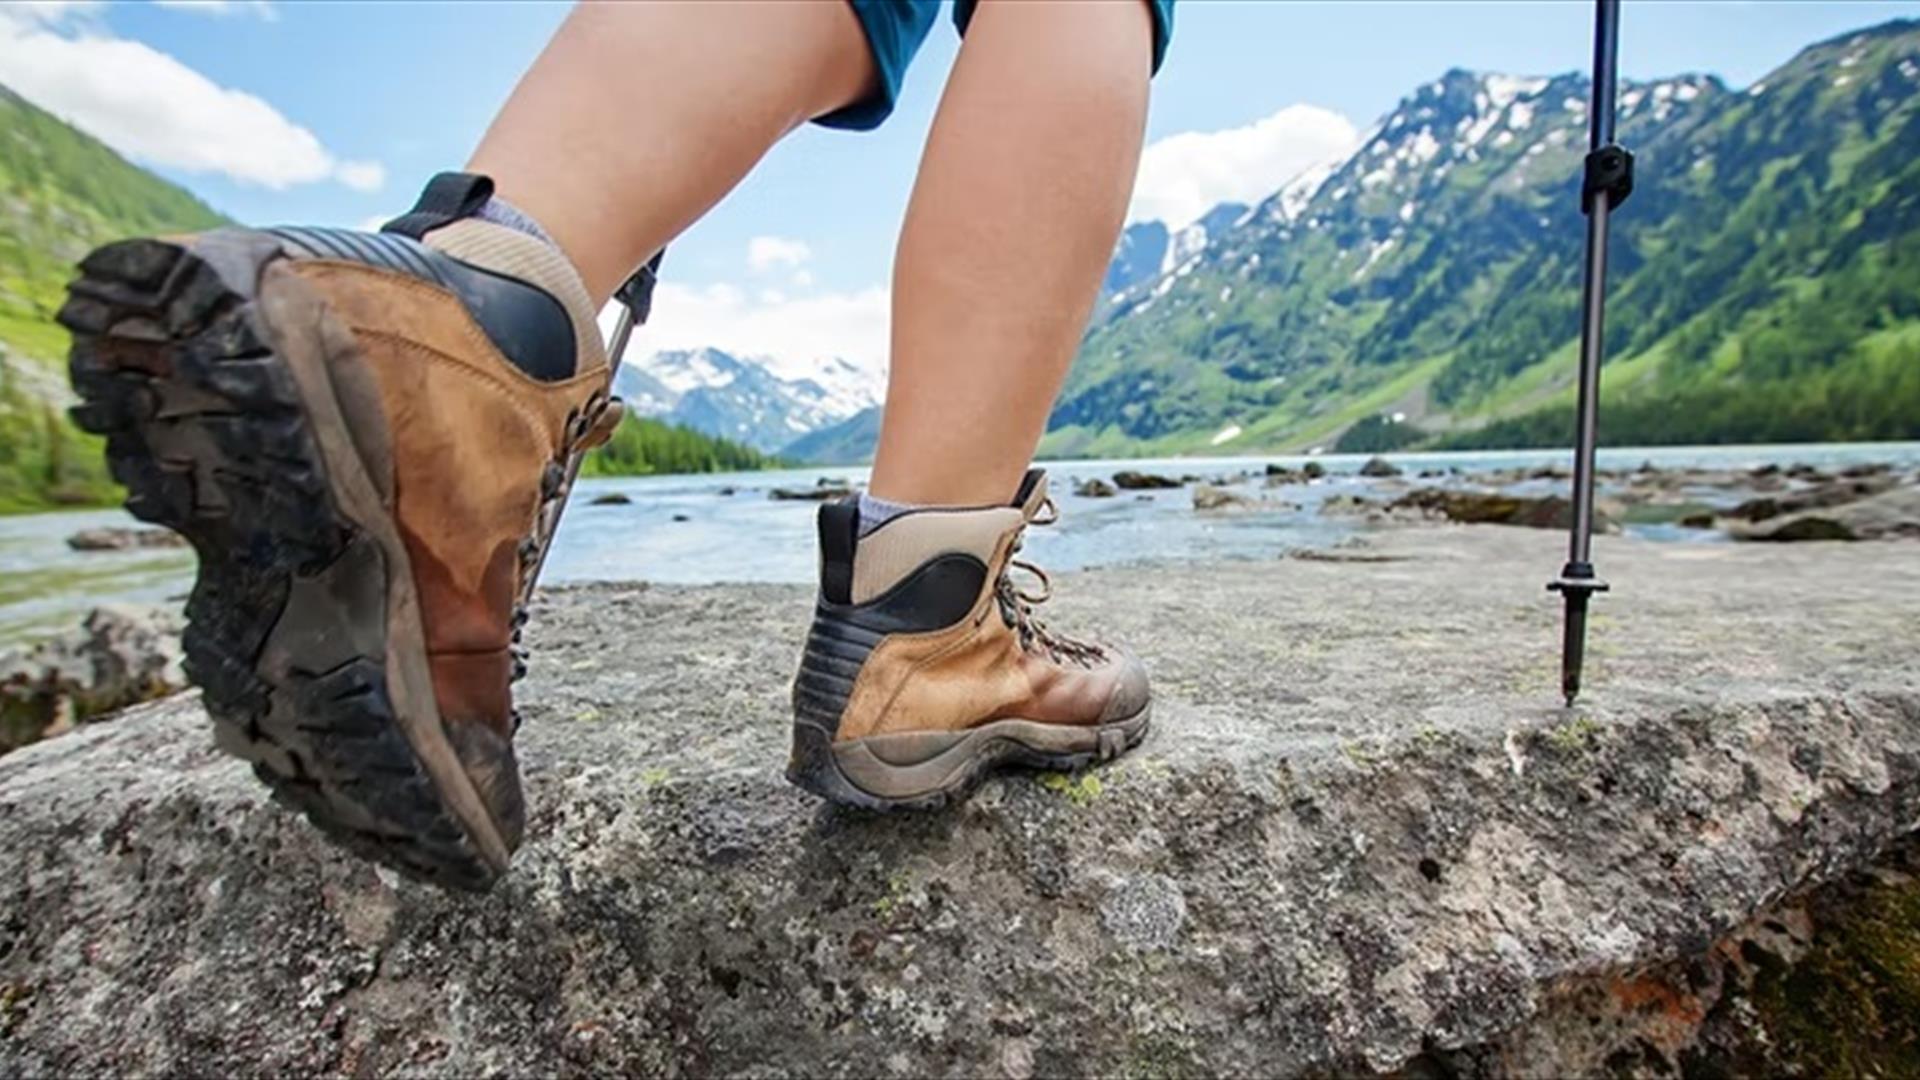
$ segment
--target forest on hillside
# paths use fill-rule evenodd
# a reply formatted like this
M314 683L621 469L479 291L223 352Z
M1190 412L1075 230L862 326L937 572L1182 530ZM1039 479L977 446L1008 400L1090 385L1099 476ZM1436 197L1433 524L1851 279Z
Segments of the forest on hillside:
M733 441L712 437L683 426L668 424L656 419L629 415L624 418L608 443L589 453L582 466L582 476L618 476L745 471L779 467L780 460Z

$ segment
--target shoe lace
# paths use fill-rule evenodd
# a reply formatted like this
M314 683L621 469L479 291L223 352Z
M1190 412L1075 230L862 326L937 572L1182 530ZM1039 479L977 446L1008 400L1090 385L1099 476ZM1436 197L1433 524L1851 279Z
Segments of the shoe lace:
M522 644L523 630L528 620L533 591L585 453L609 438L622 413L622 403L604 390L596 391L584 404L570 409L563 427L562 437L553 457L544 467L540 484L540 501L531 530L518 544L520 583L510 621L512 666L511 681L519 681L528 671L528 651Z
M1054 595L1050 576L1038 565L1023 559L1010 558L994 586L1002 619L1016 634L1022 649L1030 653L1043 654L1054 662L1091 668L1106 660L1106 652L1099 645L1078 640L1053 630L1035 614L1035 609ZM1058 511L1049 496L1043 501L1038 514L1027 523L1033 526L1050 526L1058 522ZM1039 592L1031 592L1013 580L1014 571L1024 572L1038 582ZM1018 552L1024 544L1024 533L1014 541L1013 551Z

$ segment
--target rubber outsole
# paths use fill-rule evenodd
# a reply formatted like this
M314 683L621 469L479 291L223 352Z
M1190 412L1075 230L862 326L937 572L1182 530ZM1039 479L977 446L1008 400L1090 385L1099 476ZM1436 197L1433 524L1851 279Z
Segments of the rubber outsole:
M786 775L790 782L835 804L878 812L938 810L966 799L992 772L1008 766L1071 773L1118 758L1143 742L1151 726L1150 706L1132 718L1084 730L1093 745L1067 752L1043 750L1010 737L992 737L969 749L966 759L943 784L912 794L888 795L870 791L853 780L842 768L831 736L818 725L801 720L793 725L791 754Z
M128 489L128 512L184 535L200 556L183 644L187 674L201 688L220 748L250 762L278 801L300 811L331 839L357 854L442 887L485 891L505 868L461 822L406 735L389 681L389 552L367 526L342 511L296 374L260 302L263 273L282 253L270 236L233 229L183 242L144 239L111 244L88 255L58 318L74 335L69 374L82 402L71 411L81 428L105 436L110 471ZM337 348L351 336L308 329L296 348Z

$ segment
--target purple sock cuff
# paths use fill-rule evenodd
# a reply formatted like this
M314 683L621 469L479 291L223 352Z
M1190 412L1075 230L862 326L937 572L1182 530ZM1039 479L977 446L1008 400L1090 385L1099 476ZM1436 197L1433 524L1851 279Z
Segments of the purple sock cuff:
M558 245L536 220L500 197L492 196L473 214L476 218L521 232L557 249Z
M862 538L892 519L910 511L924 508L916 504L900 503L875 497L863 491L859 497L859 534Z

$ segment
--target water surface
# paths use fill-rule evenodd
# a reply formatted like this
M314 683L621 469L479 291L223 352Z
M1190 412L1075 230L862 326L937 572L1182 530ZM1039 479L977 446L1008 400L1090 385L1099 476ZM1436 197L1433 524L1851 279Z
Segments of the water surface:
M1032 560L1053 569L1186 559L1270 559L1291 549L1328 547L1366 526L1353 518L1319 515L1319 503L1338 494L1389 497L1407 485L1359 477L1360 455L1271 456L1068 462L1049 465L1062 520L1052 528L1034 530L1026 548ZM546 567L545 580L559 583L641 579L667 583L810 582L815 572L814 503L773 500L769 489L812 486L821 476L852 484L865 481L864 467L713 475L592 479L581 483ZM138 524L119 510L0 517L0 647L75 625L89 608L107 601L156 603L183 596L191 584L192 553L181 549L79 554L67 548L65 538L82 528ZM1632 448L1600 451L1600 468L1626 470L1647 462L1663 468L1749 469L1766 464L1808 464L1830 471L1865 462L1890 462L1903 469L1920 468L1920 443ZM1238 486L1241 494L1264 495L1287 504L1230 513L1196 514L1190 489L1122 493L1109 499L1074 496L1073 482L1129 469L1172 476L1222 477L1275 464L1298 468L1313 459L1330 470L1323 481L1261 490L1258 479ZM1569 451L1485 451L1388 455L1414 483L1447 482L1414 480L1420 471L1456 469L1466 473L1572 465ZM1629 533L1667 542L1716 542L1723 534L1655 523L1628 526ZM1744 495L1738 490L1702 487L1688 496L1705 505L1728 506ZM1524 493L1565 492L1565 480L1533 480L1512 486ZM613 493L629 496L629 505L591 506L593 497Z

